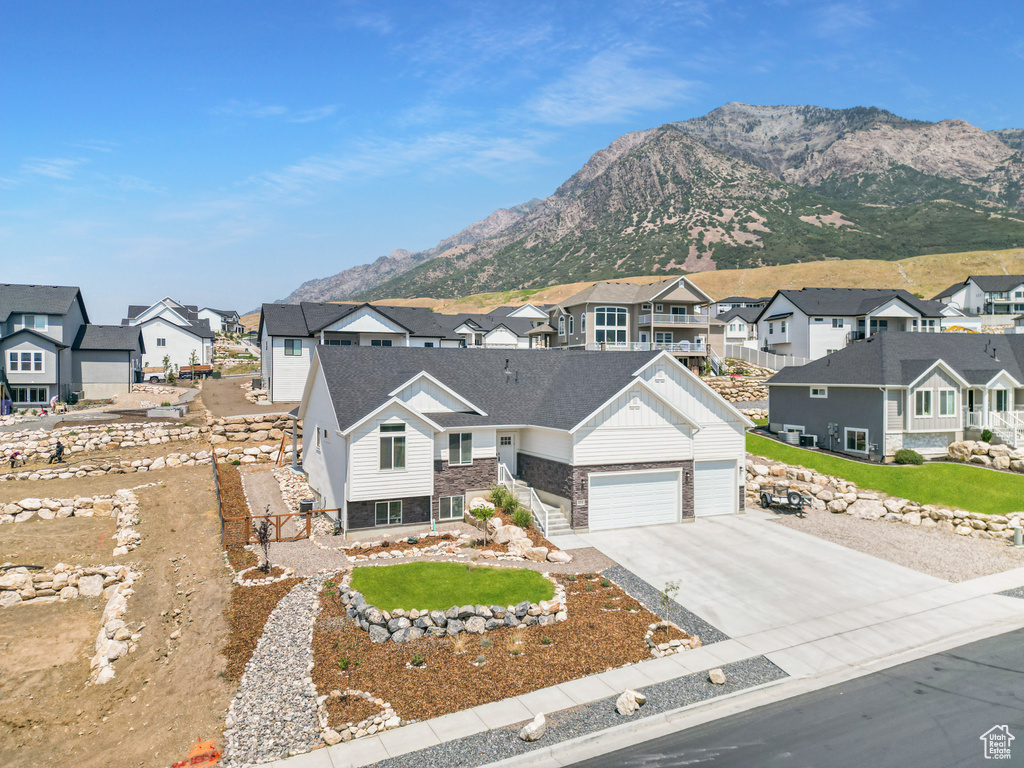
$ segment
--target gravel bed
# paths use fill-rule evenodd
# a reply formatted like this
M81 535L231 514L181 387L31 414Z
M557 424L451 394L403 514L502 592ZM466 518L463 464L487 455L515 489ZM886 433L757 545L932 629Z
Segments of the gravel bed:
M728 681L723 687L710 684L704 671L640 689L647 697L647 703L634 716L620 716L615 709L616 696L547 715L547 731L538 742L528 743L518 738L520 724L476 734L373 764L380 768L419 768L427 764L434 768L471 768L493 762L497 756L505 758L543 748L630 721L634 721L784 678L786 674L762 656L723 666Z
M637 575L620 565L616 565L603 571L602 575L615 583L650 611L660 616L663 610L662 593ZM673 600L668 611L669 615L661 618L672 621L688 633L697 635L705 646L730 639L727 635Z
M970 538L906 524L863 519L844 514L835 514L822 510L808 509L802 518L794 514L770 510L776 523L950 582L959 582L1024 566L1024 550L1015 550L1004 541Z
M229 709L225 734L226 745L224 765L239 768L286 757L291 753L304 751L321 744L316 698L318 694L310 676L313 665L312 638L313 626L320 608L319 591L326 576L322 575L305 580L296 586L279 602L267 621Z
M999 593L1000 595L1024 599L1024 587L1019 587Z

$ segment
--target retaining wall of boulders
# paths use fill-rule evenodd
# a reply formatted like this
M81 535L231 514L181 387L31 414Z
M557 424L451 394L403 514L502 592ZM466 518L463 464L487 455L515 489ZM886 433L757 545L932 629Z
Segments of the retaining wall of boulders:
M137 497L132 489L122 489L111 495L100 495L89 497L76 496L71 498L26 498L19 501L0 505L0 525L76 517L115 517L116 527L114 556L123 555L136 548L141 541L141 537L133 527L139 522Z
M565 587L552 580L556 590L553 599L536 604L524 601L514 606L480 605L453 606L446 611L404 610L385 611L367 603L362 594L350 588L351 576L350 570L342 579L339 589L341 601L346 607L347 616L368 633L372 642L378 643L390 640L396 643L408 642L425 636L437 638L456 635L463 632L480 635L499 628L537 625L546 626L567 619Z
M1024 448L1015 449L1005 444L992 444L982 441L974 441L966 440L950 443L947 449L948 456L953 460L970 463L1002 470L1008 470L1016 472L1024 472Z
M1024 512L1017 512L1007 515L991 515L946 508L936 505L924 504L872 490L860 488L845 479L827 475L799 466L770 461L761 457L751 457L746 461L746 493L748 505L760 504L760 490L777 484L790 487L810 495L815 508L838 514L847 514L864 519L897 522L977 538L1010 540L1013 536L1012 526L1024 524Z
M165 423L149 422L135 424L62 427L51 430L21 430L0 435L0 463L7 462L14 451L19 451L28 462L50 456L58 440L65 445L65 457L85 452L163 444L178 441L187 441L199 439L210 431L208 426L169 426Z
M120 565L98 566L78 566L59 563L52 569L33 571L25 567L10 568L0 575L0 607L5 608L17 605L41 604L59 601L63 602L80 597L87 598L110 597L114 592L116 586L126 581L138 577L126 566Z
M210 442L215 445L230 442L243 442L247 441L260 442L269 440L280 442L286 431L289 435L286 444L290 442L290 432L293 422L289 416L277 414L270 414L263 416L241 416L213 419L209 419L209 428L211 433ZM298 442L302 439L301 426L303 422L299 421Z
M768 408L744 408L739 411L744 415L751 419L768 419Z
M765 383L768 378L759 376L717 376L705 378L704 381L724 399L730 402L757 401L768 400L768 391Z

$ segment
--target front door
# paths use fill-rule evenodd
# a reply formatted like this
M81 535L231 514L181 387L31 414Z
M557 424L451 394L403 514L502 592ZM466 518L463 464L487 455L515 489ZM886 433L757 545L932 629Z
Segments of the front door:
M516 474L516 442L514 433L497 433L497 440L498 444L497 451L498 462L504 465L513 476Z

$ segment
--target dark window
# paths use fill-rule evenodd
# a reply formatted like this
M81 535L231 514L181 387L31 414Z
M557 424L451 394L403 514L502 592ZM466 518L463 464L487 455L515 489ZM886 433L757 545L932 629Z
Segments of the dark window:
M402 520L402 501L386 501L375 503L375 526L394 525L401 524Z
M372 339L371 342L371 346L380 347L392 347L392 340L388 339Z
M406 438L403 434L395 434L404 432L405 424L383 424L380 428L382 435L380 439L380 470L405 469Z
M472 433L454 433L449 435L449 465L464 465L472 463Z
M287 356L300 356L302 352L302 339L284 339L284 354Z

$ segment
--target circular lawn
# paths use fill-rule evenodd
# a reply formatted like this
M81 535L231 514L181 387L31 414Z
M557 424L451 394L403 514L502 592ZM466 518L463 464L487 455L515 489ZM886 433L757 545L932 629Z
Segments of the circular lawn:
M387 566L367 566L354 568L350 588L361 593L369 604L386 611L398 609L413 610L442 610L468 604L510 606L525 601L536 603L552 599L554 595L554 584L538 572L529 569L487 567L457 563L433 562L418 562Z

